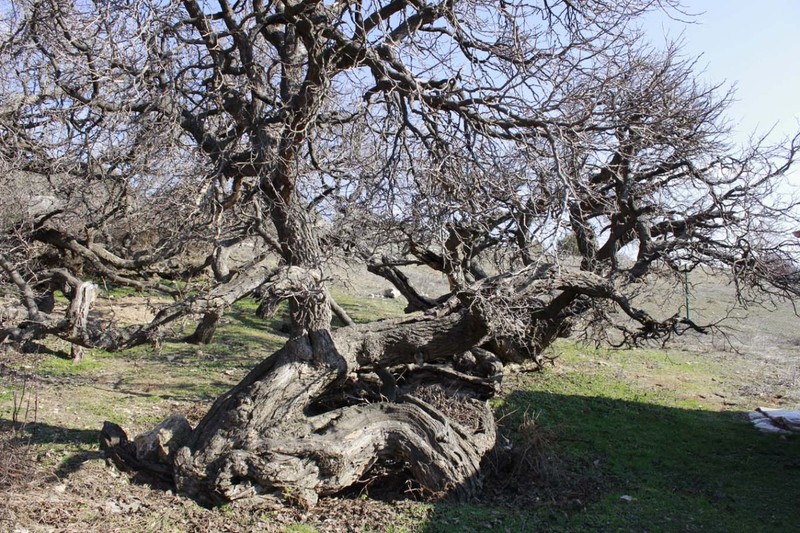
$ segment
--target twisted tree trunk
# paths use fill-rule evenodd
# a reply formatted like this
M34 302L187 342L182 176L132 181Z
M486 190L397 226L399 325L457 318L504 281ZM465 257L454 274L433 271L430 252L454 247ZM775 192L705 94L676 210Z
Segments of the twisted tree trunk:
M241 498L269 495L285 496L305 506L314 505L319 495L336 493L358 482L372 466L383 460L406 465L418 483L432 493L453 493L459 496L472 495L480 483L479 468L483 455L495 444L495 427L492 413L485 401L457 395L422 393L412 376L414 368L424 369L430 363L451 358L454 353L466 351L481 341L487 332L469 313L462 311L440 316L418 314L407 318L338 329L333 335L326 329L295 338L249 373L236 387L218 399L185 442L171 444L176 450L170 464L178 490L209 506ZM400 381L396 401L388 401L374 390L374 370L404 365L410 375ZM453 370L448 378L454 383L461 374ZM440 399L436 406L421 397ZM368 392L353 402L358 390ZM152 469L160 473L164 464Z
M427 312L369 324L347 326L332 332L325 328L303 332L252 370L237 386L219 398L196 428L167 446L172 452L151 459L156 464L144 467L160 475L170 471L179 490L208 505L249 497L282 496L309 507L320 495L336 493L359 481L373 466L382 461L408 471L421 487L435 494L447 493L468 497L480 485L480 460L495 443L495 423L485 400L496 392L502 369L502 356L477 347L498 334L497 325L520 315L499 316L502 309L525 309L524 332L537 334L520 353L531 352L552 338L553 321L583 294L610 299L641 324L647 336L676 324L655 322L643 311L634 309L606 280L589 273L529 269L484 280L454 299ZM111 447L108 455L130 465L123 452L129 444ZM522 336L513 336L514 343L522 342ZM501 303L492 305L489 295Z

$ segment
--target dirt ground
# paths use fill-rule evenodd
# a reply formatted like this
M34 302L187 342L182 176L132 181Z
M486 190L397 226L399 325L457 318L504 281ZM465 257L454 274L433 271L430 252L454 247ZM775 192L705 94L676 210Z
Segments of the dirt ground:
M210 395L174 394L182 386L169 374L159 384L152 375L132 384L125 384L129 370L123 366L137 366L135 361L111 359L103 361L102 370L85 370L74 375L37 374L42 361L56 356L48 354L34 356L18 354L5 350L0 368L0 391L4 400L0 422L0 497L5 502L0 508L0 531L28 532L117 531L282 531L294 524L313 524L326 531L356 531L368 526L383 531L390 524L407 522L417 504L413 499L388 502L375 501L357 494L341 498L324 498L313 511L305 511L280 504L253 508L240 504L209 510L167 490L141 483L107 464L97 446L97 435L104 419L118 421L133 435L148 429L156 422L173 413L183 413L195 424L211 404ZM232 386L241 372L223 371L221 388ZM146 362L138 361L143 374L151 373Z

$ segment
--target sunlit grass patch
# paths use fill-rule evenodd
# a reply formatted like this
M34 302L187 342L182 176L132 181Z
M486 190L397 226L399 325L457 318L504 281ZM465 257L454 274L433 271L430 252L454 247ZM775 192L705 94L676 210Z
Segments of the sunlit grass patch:
M402 298L393 299L380 297L372 298L360 298L335 288L331 288L331 295L356 323L364 323L387 318L403 316L405 314L403 310L407 304L406 300Z
M65 357L51 356L42 358L36 369L38 374L50 376L67 376L84 374L99 369L102 365L101 359L104 352L91 350L87 350L81 360L77 362Z

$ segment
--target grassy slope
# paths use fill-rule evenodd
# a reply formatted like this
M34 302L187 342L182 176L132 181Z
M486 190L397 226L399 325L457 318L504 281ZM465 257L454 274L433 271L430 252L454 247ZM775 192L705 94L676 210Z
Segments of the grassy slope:
M552 436L545 449L530 450L556 460L545 473L540 495L522 505L500 510L475 506L439 505L425 530L429 531L476 530L489 526L514 531L790 531L800 529L800 439L760 434L749 425L739 408L724 405L737 403L735 395L719 378L727 373L722 364L688 352L628 351L598 351L564 343L559 364L543 374L521 377L503 400L499 410L516 413L504 422L507 428L521 422L522 413L534 413L536 424ZM674 389L668 382L680 383Z
M563 342L556 366L540 374L518 374L507 381L505 394L496 405L503 429L537 466L508 475L522 490L506 487L501 496L486 494L484 503L458 504L449 503L392 505L365 501L331 501L327 513L281 517L278 511L254 513L233 506L209 511L181 498L133 485L104 466L94 444L102 419L117 421L133 433L146 429L172 411L187 412L196 420L214 397L232 385L257 361L284 342L274 331L281 318L263 321L251 317L255 302L243 302L231 311L213 344L200 349L166 341L160 348L142 347L125 354L92 353L77 367L51 356L9 365L48 379L27 390L26 400L34 399L37 422L25 430L39 472L26 488L6 493L14 525L36 530L51 523L64 530L90 529L102 522L104 529L124 531L180 531L213 530L223 524L231 531L273 530L324 531L337 528L378 531L788 531L800 528L800 439L759 434L748 425L742 413L774 398L744 395L748 366L733 353L723 358L689 351L604 351ZM402 313L402 302L377 299L357 299L339 291L333 295L358 322ZM7 431L15 402L20 406L21 381L0 380L0 423ZM335 508L348 509L348 524L329 517ZM30 401L17 417L32 420ZM525 420L538 431L526 434L518 429ZM57 496L63 485L70 497ZM7 525L0 510L0 531Z

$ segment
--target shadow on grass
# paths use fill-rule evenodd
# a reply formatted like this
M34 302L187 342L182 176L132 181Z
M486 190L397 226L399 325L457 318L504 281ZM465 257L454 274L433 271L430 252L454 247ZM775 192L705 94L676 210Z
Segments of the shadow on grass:
M508 396L502 411L512 413L501 422L506 434L523 453L527 466L502 464L504 470L489 476L484 494L470 504L438 503L423 530L427 532L495 530L501 531L796 531L800 518L800 438L759 434L741 414L678 408L620 399L559 394L539 391L517 391ZM548 438L531 441L516 430L523 421L523 412ZM498 466L489 459L486 471Z
M257 331L271 333L288 339L288 335L280 332L281 327L288 319L288 312L282 308L271 317L263 319L255 316L255 309L240 308L234 307L228 313L229 317L239 323L239 326ZM264 341L259 337L253 336L254 340L255 339Z
M23 446L37 445L65 445L69 447L78 447L88 445L97 445L99 433L97 430L76 429L35 422L20 424L7 419L0 419L0 432L13 432L15 440ZM59 478L63 478L79 470L86 461L101 457L99 450L85 450L69 454L59 465L53 473Z
M24 438L35 444L85 444L96 443L98 438L98 431L94 430L78 429L67 428L38 422L14 423L12 420L0 418L0 431L17 431L19 438Z
M54 473L60 480L80 470L86 461L102 458L102 454L98 451L83 451L71 455L62 461Z
M72 359L72 356L67 351L59 350L55 350L41 343L33 341L28 341L23 344L20 349L21 353L30 354L40 354L53 355L65 359Z
M126 384L121 379L109 386L92 385L99 390L146 399L159 400L167 400L183 402L198 401L211 401L233 387L232 383L216 380L207 380L201 383L187 382L188 383L148 384L144 386L138 383Z

